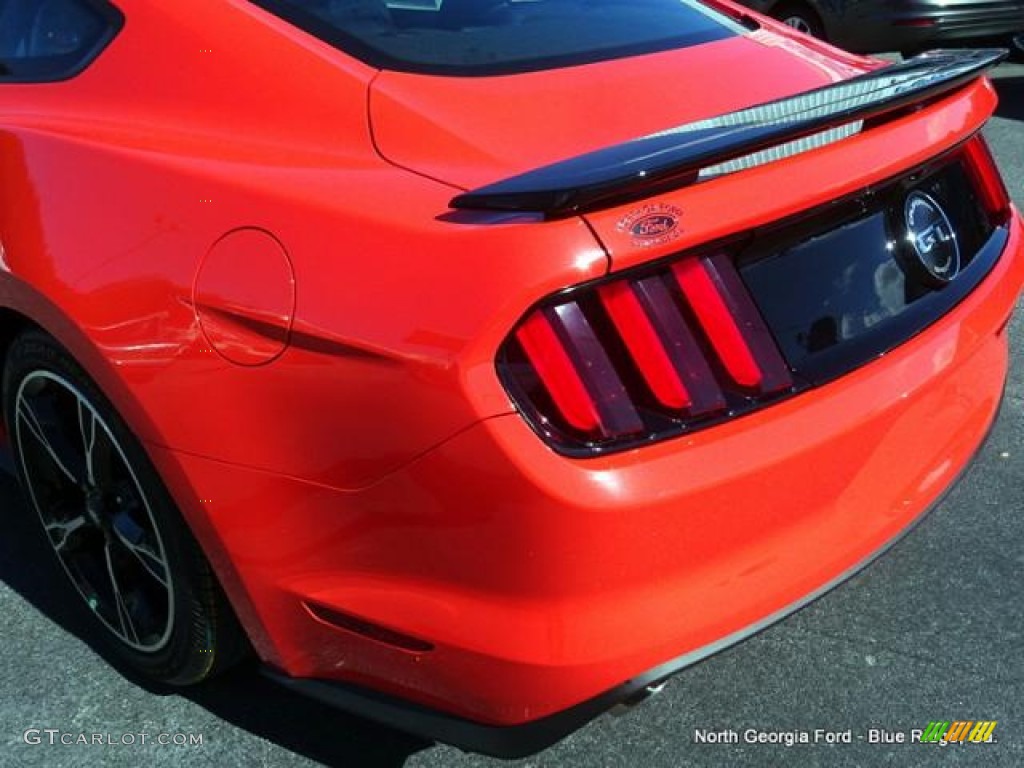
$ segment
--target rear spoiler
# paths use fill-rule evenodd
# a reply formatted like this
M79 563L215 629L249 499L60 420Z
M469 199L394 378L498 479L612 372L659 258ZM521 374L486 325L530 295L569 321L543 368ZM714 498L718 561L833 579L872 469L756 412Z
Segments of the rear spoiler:
M701 172L785 144L832 133L831 141L860 129L860 121L872 119L944 94L978 77L1004 59L1008 53L1005 49L937 50L798 95L678 127L548 165L456 196L450 204L453 208L495 211L537 212L548 218L563 217L620 203L695 183L707 175ZM841 130L857 123L855 130Z

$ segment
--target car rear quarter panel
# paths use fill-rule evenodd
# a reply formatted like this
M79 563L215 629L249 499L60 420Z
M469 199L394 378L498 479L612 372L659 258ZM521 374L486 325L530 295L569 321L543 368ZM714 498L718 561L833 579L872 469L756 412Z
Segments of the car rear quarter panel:
M285 36L229 3L183 3L167 10L126 3L130 23L106 53L80 79L44 86L5 86L0 92L0 180L7 202L0 211L0 234L8 267L0 276L0 300L56 335L91 372L145 441L345 488L362 487L473 423L510 407L496 383L483 398L469 403L461 393L480 379L493 379L493 349L531 297L605 272L607 259L582 221L572 220L528 229L496 216L459 223L446 216L453 189L389 165L375 155L364 109L371 71L295 31ZM218 355L201 330L193 307L194 277L206 253L224 233L251 226L271 232L283 244L294 267L296 304L285 352L268 365L235 366ZM232 29L230 41L206 31ZM242 267L237 277L240 285L250 278Z

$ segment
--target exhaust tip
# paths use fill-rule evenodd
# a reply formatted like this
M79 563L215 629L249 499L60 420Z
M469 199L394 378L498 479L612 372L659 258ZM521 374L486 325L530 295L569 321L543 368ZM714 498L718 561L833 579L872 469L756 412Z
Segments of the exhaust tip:
M608 712L614 716L619 716L623 715L641 703L653 696L663 691L669 680L663 680L646 686L614 706Z

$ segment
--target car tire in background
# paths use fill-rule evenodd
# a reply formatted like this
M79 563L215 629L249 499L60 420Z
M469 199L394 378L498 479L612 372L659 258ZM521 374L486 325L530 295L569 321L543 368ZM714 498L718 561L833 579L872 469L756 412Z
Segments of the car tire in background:
M54 339L34 329L21 334L10 345L3 373L3 410L17 470L28 504L40 520L44 536L67 577L68 599L86 609L96 642L131 670L157 682L176 685L194 684L237 662L248 649L242 631L210 567L138 440L85 372Z
M788 26L806 34L822 39L827 39L822 21L815 10L807 4L802 2L783 2L771 10L771 15Z
M1021 33L1011 38L1009 45L1011 53L1010 54L1010 58L1015 61L1024 63L1024 29Z

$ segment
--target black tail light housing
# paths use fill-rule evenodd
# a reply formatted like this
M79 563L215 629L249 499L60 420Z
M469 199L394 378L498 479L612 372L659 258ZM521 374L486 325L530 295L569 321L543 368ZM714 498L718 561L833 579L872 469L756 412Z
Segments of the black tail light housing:
M732 255L723 249L697 255L689 255L615 279L564 293L531 311L502 348L498 367L505 385L532 426L564 454L580 455L633 446L737 414L792 392L793 378L734 267Z
M832 379L887 352L939 318L965 297L993 266L1005 243L1011 202L987 147L979 135L937 160L852 197L711 247L682 254L554 295L530 310L499 350L497 366L500 379L525 419L556 451L571 456L590 456L634 447L720 423ZM906 224L901 223L907 197L917 190L948 208L965 251L963 273L947 287L920 283L905 263ZM834 296L827 289L829 269L834 275L862 272L861 284ZM902 281L884 297L878 291L878 276L884 272ZM829 306L842 307L842 313L829 317ZM850 323L851 317L869 317L872 322Z

